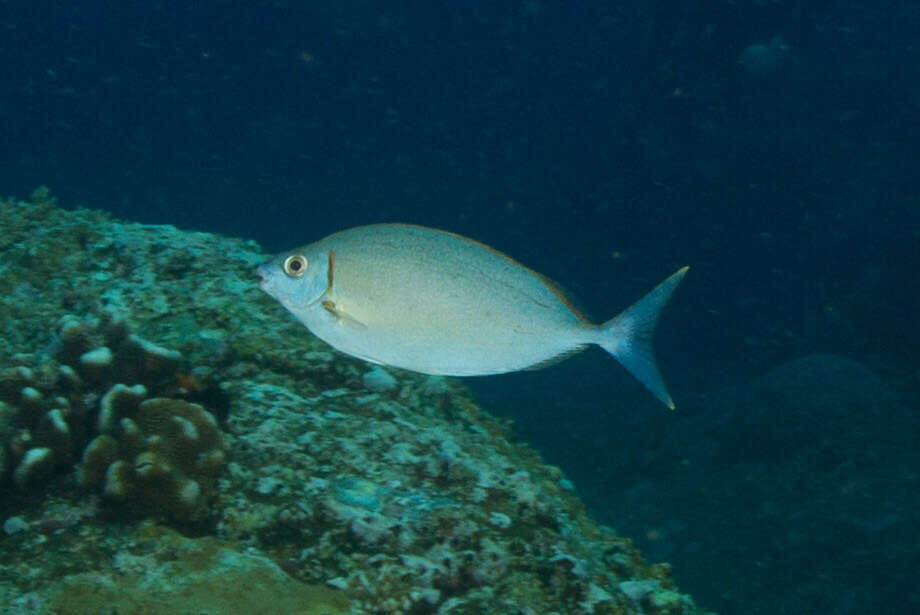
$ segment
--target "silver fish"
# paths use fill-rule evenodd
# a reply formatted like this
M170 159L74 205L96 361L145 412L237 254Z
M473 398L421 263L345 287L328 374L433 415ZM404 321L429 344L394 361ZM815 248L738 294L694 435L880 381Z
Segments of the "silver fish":
M689 268L680 269L620 315L600 325L592 324L575 309L553 282L507 256L476 241L444 231L406 224L378 224L341 231L304 247L289 251L256 268L262 289L277 300L319 338L343 352L373 363L429 374L456 376L488 375L540 367L594 344L602 346L669 408L675 407L653 358L652 335L661 309Z

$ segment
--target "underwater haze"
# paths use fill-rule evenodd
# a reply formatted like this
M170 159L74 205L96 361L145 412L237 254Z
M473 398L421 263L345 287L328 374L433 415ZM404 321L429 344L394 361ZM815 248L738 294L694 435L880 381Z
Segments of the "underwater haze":
M170 577L187 608L254 614L266 601L209 603L205 596L230 596L241 570L286 599L277 612L300 612L310 602L335 613L822 613L920 613L915 577L920 494L920 285L920 8L915 3L823 0L407 2L315 1L69 3L9 1L0 2L0 236L0 525L0 611L21 613L98 612L73 596L106 595L84 572L127 580L153 614L177 608L145 582ZM355 226L395 222L438 228L480 241L554 281L591 322L604 323L686 264L689 271L662 312L655 336L656 361L677 409L667 409L609 355L596 347L538 371L446 380L377 366L334 352L261 291L254 268L271 256ZM216 582L194 565L233 560Z

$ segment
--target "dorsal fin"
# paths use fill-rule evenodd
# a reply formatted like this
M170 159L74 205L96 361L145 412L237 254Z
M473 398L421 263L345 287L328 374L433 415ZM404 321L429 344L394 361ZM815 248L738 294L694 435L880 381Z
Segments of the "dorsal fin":
M530 270L533 274L541 280L548 289L552 291L575 316L584 324L593 324L590 315L581 303L577 300L572 292L559 283L534 270Z

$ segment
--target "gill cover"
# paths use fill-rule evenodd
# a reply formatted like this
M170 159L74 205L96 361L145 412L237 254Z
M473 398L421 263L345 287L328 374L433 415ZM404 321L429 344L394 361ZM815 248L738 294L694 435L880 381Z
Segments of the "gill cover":
M334 257L331 252L327 254L310 254L301 248L283 255L268 264L270 272L259 272L263 280L264 289L274 295L286 307L296 312L310 308L325 298L331 290L332 272L334 265Z

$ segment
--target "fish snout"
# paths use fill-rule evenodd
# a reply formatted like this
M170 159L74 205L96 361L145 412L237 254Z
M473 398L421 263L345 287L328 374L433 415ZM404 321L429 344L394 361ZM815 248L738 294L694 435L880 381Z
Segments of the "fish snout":
M270 263L264 263L254 268L253 273L259 277L259 288L266 291L271 279L269 268Z

